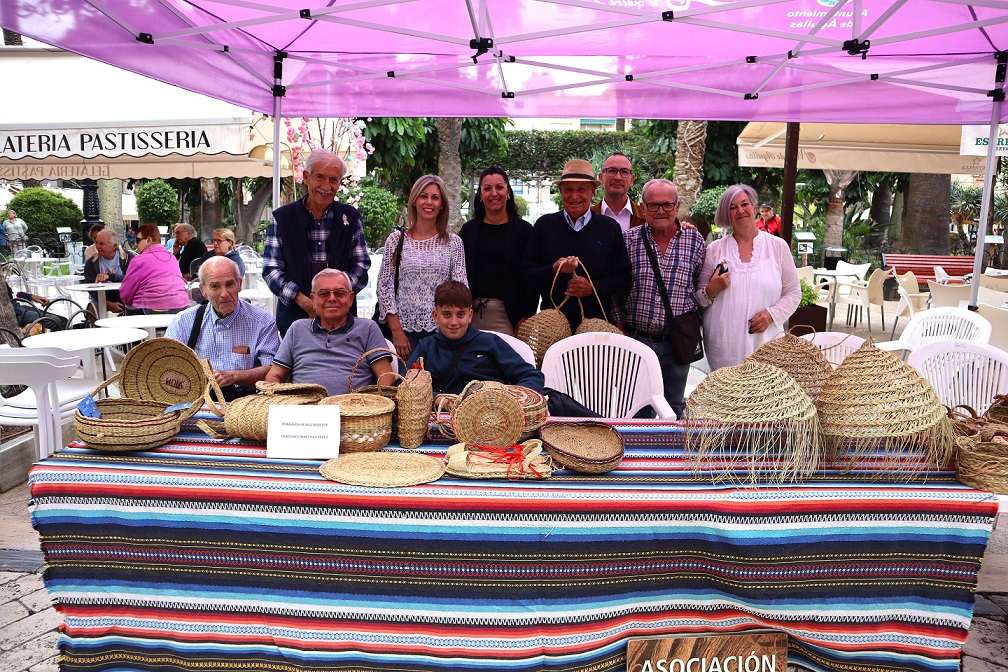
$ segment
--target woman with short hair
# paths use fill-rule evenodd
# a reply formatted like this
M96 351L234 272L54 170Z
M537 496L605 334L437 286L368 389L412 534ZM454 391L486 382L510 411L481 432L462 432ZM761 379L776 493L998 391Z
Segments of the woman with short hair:
M119 291L124 303L129 307L124 314L140 314L146 312L177 312L189 306L189 298L177 259L161 243L161 235L156 224L147 223L140 226L137 232L137 250L139 254L130 262Z

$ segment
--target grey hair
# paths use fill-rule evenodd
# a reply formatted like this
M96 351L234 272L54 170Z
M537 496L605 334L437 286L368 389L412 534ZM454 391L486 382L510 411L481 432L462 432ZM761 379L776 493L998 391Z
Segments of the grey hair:
M732 201L741 193L745 193L749 198L754 208L756 208L758 203L756 191L750 186L743 184L737 184L728 188L722 195L720 199L716 210L714 219L717 226L722 229L731 228L730 206Z
M197 274L200 286L204 286L204 269L213 265L226 264L233 273L235 280L241 281L239 269L236 263L225 256L219 256L215 255L208 259L199 266Z
M340 170L341 178L348 174L348 167L346 161L339 155L329 150L323 149L317 149L312 151L304 161L304 171L310 174L318 163L333 163L339 166Z
M664 178L653 178L645 184L642 190L642 200L652 186L668 186L672 188L678 200L678 189L672 181Z
M111 241L112 242L118 244L119 240L118 234L116 230L111 228L105 228L101 230L96 232L92 238L93 240L98 238L100 236L109 236Z
M341 276L346 279L348 287L352 293L353 291L352 282L348 274L342 270L330 268L327 268L322 270L313 277L312 282L312 292L314 292L317 281L322 278L334 275Z
M184 223L177 223L174 228L173 231L181 228L184 231L190 234L191 236L196 237L197 233L195 229L192 225Z

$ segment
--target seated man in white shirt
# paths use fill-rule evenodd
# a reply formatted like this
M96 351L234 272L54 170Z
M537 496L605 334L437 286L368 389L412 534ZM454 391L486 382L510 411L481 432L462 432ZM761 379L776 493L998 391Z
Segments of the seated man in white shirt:
M201 292L209 299L209 304L191 307L177 314L166 332L166 336L188 344L201 359L209 359L217 382L227 400L254 393L256 381L265 380L280 344L279 333L273 316L261 309L238 299L242 284L237 265L226 257L217 255L200 266L198 274Z

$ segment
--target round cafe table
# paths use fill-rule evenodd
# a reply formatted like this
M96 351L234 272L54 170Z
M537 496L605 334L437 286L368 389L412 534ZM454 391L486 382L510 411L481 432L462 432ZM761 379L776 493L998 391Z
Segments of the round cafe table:
M95 323L98 327L107 328L114 328L129 327L147 330L149 337L153 338L157 336L156 329L167 329L177 314L165 313L156 313L154 314L132 315L122 315L98 319Z
M26 338L21 342L24 347L52 347L78 354L82 357L84 377L97 380L94 349L100 349L142 341L147 338L148 332L143 329L124 327L115 327L111 328L75 329L46 332Z
M121 286L121 283L111 282L103 283L84 283L67 285L62 288L67 291L82 292L96 292L99 298L98 302L98 319L109 317L108 316L106 292L118 290Z

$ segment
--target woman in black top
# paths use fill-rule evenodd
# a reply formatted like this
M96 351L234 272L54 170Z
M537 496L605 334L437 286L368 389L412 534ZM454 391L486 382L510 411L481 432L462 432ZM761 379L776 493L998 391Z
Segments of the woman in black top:
M474 207L474 218L463 226L459 234L464 244L469 285L474 299L473 304L474 314L472 323L476 328L513 335L520 321L536 312L536 296L525 289L520 277L520 264L532 228L531 224L519 217L507 172L496 166L490 166L482 172Z

